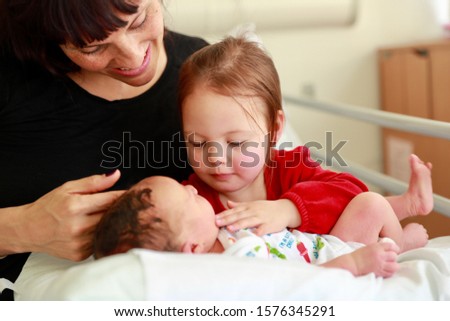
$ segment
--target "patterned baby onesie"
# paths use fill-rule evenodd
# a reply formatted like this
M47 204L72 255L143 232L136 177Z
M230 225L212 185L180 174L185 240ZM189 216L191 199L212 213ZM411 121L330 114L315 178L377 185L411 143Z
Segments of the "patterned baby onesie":
M224 254L236 256L241 256L289 260L302 260L300 261L316 264L321 264L339 256L352 252L357 249L364 246L364 244L353 242L345 242L331 235L324 235L304 233L294 230L290 231L286 229L280 232L265 235L260 237L252 233L251 229L243 229L231 234L227 229L222 228L219 233L219 239L225 250Z

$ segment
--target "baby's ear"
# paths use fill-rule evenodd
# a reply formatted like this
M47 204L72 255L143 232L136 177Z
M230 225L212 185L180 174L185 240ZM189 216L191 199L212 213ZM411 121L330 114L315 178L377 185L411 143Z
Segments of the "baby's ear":
M193 254L195 250L196 246L196 245L188 241L182 245L181 252L186 253Z
M193 243L189 241L185 243L182 246L181 252L186 253L193 254L197 254L201 253L202 248L198 245L200 244Z

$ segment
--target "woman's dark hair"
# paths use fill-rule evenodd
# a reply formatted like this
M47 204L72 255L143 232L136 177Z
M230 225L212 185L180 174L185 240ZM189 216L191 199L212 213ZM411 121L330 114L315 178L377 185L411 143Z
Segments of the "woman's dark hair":
M80 48L93 41L100 41L107 38L109 34L128 24L118 17L117 13L135 14L139 7L130 0L0 0L0 46L13 54L20 60L26 62L30 61L36 62L53 74L62 76L69 72L77 71L81 69L71 61L62 51L58 45L70 43Z

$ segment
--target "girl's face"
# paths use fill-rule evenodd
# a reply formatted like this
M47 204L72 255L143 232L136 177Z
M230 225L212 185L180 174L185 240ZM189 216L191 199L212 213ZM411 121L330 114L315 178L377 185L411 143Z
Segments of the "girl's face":
M186 97L182 107L184 135L187 143L190 164L200 179L217 191L223 194L252 190L252 184L259 178L263 177L263 170L269 145L267 120L265 113L266 107L261 99L254 97L239 97L235 98L221 95L204 86L198 86L193 93Z
M92 42L83 48L78 48L69 43L61 46L65 54L76 64L81 68L80 75L86 79L90 77L102 75L107 76L134 87L142 86L152 81L164 62L165 54L163 40L164 31L163 10L159 0L139 0L134 2L140 5L137 14L129 15L118 14L120 18L129 22L126 26L112 33L105 40Z

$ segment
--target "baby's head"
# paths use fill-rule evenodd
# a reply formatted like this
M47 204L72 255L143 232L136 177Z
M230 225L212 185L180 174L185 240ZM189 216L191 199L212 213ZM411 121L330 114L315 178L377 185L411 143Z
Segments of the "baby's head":
M201 253L208 252L215 243L218 233L218 229L215 223L215 215L212 207L206 199L197 194L196 189L189 185L183 186L171 178L160 176L154 176L140 181L120 197L103 216L97 227L94 240L94 257L99 258L114 254L123 253L133 248L143 248L161 251L188 252Z

